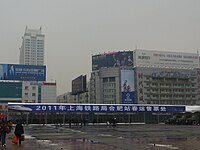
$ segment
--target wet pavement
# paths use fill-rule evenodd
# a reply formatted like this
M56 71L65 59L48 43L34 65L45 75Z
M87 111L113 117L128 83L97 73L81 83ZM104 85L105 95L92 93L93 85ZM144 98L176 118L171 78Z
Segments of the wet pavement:
M26 139L21 148L11 143L11 135L13 134L8 135L8 144L7 149L30 149L38 150L36 149L49 150L112 150L168 150L172 149L187 150L200 150L200 126L192 126L170 125L119 125L115 128L109 127L105 125L97 126L73 126L70 128L67 126L62 126L58 127L54 126L34 126L30 125L30 126L25 127Z

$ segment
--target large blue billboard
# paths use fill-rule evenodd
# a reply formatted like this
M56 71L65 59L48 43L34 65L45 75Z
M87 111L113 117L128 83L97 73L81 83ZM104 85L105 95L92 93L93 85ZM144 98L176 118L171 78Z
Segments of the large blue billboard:
M162 105L151 105L123 104L65 104L67 103L59 104L55 104L51 103L47 104L35 103L34 104L28 103L8 103L8 110L12 111L37 112L95 112L100 113L113 112L120 112L124 113L129 112L150 112L154 113L156 112L160 113L177 112L185 112L186 109L185 106Z
M131 104L135 103L135 94L134 79L134 70L121 70L121 86L122 102L124 104Z
M12 80L29 81L46 81L46 66L27 65L9 64L0 64L0 80Z

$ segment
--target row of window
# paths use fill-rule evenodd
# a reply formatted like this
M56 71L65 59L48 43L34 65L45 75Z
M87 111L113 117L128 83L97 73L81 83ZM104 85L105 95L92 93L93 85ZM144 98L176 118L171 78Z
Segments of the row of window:
M115 83L104 83L103 86L106 87L115 87Z
M103 78L103 83L110 82L115 82L115 77L107 77Z
M26 57L30 57L31 55L31 54L35 54L32 56L35 56L36 54L37 53L33 53L29 54L30 53L26 53L25 56ZM43 57L43 54L45 54L40 52L38 53L37 54L37 57Z
M153 83L152 82L152 86L159 86L159 85L161 86L165 86L172 87L172 86L177 87L186 87L195 86L195 84L161 84L163 83L159 84L157 83ZM147 83L146 85L151 85L151 84Z
M173 98L171 97L176 98L195 98L195 95L156 95L152 94L154 95L147 95L148 98L152 96L154 98Z
M114 95L103 95L103 98L106 99L113 99L117 97Z
M32 86L32 90L36 90L36 86ZM25 86L25 90L28 90L29 88L29 86Z
M176 80L181 81L179 80L185 81L189 81L187 80L194 81L196 80L193 78L166 78L162 77L164 78L160 78L158 79L163 79L167 81L170 81L175 79ZM146 80L154 79L152 80L157 79L159 78L151 77L146 77Z
M163 92L195 92L195 89L147 89L148 92L152 91L153 92L160 92L158 91Z
M36 95L36 93L32 93L32 97L35 97ZM28 96L30 95L27 93L25 93L26 98Z
M160 101L155 100L153 101L147 101L147 104L164 104L179 105L191 105L195 104L195 101L191 101L189 100L185 101L181 100L175 101L170 100L162 101L164 100Z
M103 92L109 92L113 93L117 91L114 89L104 89Z
M35 49L39 50L43 50L44 48L44 46L37 47L33 46L35 47L31 46L30 48L30 46L26 46L25 49L26 51L30 51L30 49L33 50L37 50Z
M31 37L31 40L30 39L26 39L27 42L31 41L32 39L32 41L36 41L36 37ZM37 42L44 42L44 40L39 40L38 38Z

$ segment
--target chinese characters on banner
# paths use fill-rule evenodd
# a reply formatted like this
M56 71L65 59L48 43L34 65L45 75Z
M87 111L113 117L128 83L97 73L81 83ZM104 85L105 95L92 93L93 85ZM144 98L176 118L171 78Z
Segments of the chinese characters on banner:
M59 104L61 105L55 104L56 105L52 104L8 104L8 109L11 108L20 108L24 110L28 110L32 112L122 112L126 113L127 112L185 112L185 106L173 106L155 105L134 105L129 104L125 105L126 104L122 105L113 104L115 105L110 104L104 105L100 104L94 105L87 104L89 105L83 104Z

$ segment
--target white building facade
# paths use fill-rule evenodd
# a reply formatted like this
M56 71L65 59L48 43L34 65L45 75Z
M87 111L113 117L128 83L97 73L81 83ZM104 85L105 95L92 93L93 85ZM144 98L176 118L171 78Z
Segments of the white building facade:
M21 38L23 39L22 44L20 50L20 64L33 65L44 65L44 34L42 34L41 28L39 29L29 29L26 27L24 36Z
M27 81L23 81L22 84L22 102L25 103L40 103L41 101L41 96L39 98L39 94L40 96L41 94L41 90L38 90L41 88L37 85L39 84L34 84L31 82Z
M37 82L23 81L22 84L22 102L25 103L56 103L57 89L56 82Z
M56 81L55 83L49 82L44 82L42 86L41 87L41 103L56 103L57 90Z

